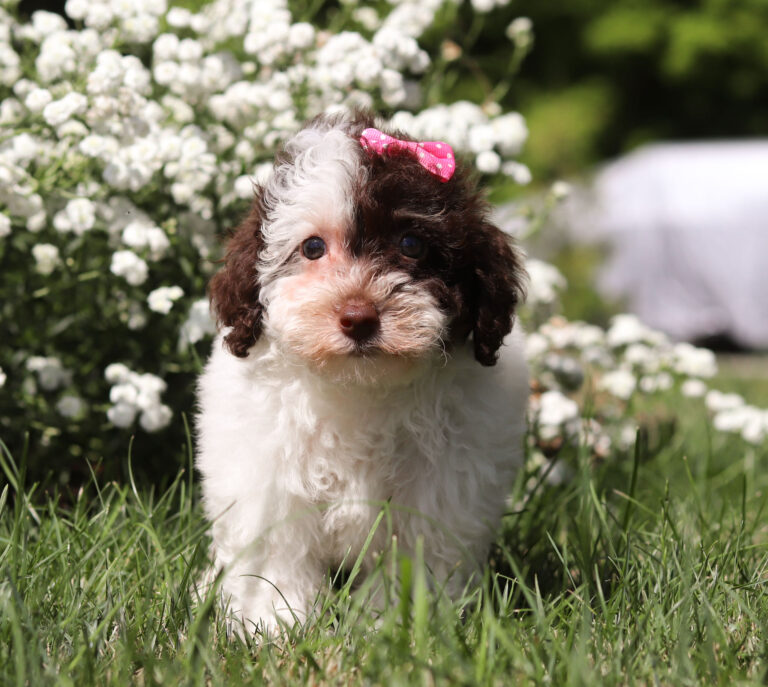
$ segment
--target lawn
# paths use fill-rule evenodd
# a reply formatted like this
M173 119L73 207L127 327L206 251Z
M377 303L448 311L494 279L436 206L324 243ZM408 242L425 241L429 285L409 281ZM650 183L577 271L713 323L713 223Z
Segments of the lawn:
M583 452L570 462L570 480L554 486L542 466L521 472L484 579L455 603L439 597L420 563L392 553L372 579L329 575L327 592L318 598L316 618L302 627L287 628L284 636L261 642L230 639L214 593L199 597L193 584L205 568L208 542L193 473L187 469L161 491L126 484L92 482L73 494L42 485L21 485L23 477L7 453L2 464L8 481L0 499L0 685L249 684L554 684L558 685L631 684L762 684L766 676L768 539L765 522L768 452L764 447L750 447L731 435L711 432L699 403L681 407L672 433L641 431L633 452L596 463ZM372 585L388 584L391 603L375 611L365 601Z
M230 638L215 587L201 591L209 546L184 413L193 407L193 389L215 328L205 293L227 229L236 225L253 197L253 180L268 178L274 155L305 121L330 108L370 106L417 140L451 140L457 154L498 192L497 202L520 199L531 172L518 160L529 129L512 106L513 76L534 42L530 21L504 0L465 3L185 0L180 3L66 2L70 23L48 12L29 17L15 1L0 3L0 319L4 325L0 366L0 686L317 684L321 685L482 684L620 685L763 684L768 678L766 575L768 534L764 525L768 487L768 388L764 357L723 360L718 378L713 353L673 343L600 299L590 285L601 254L593 249L563 249L557 267L531 260L532 283L520 317L527 331L533 383L527 465L510 488L509 507L484 573L458 600L441 596L418 554L409 560L392 544L372 577L331 570L310 620L271 638ZM519 223L536 228L567 185L554 184L541 208L522 211ZM367 601L382 585L387 604ZM565 54L554 32L558 65ZM544 128L538 139L557 140Z

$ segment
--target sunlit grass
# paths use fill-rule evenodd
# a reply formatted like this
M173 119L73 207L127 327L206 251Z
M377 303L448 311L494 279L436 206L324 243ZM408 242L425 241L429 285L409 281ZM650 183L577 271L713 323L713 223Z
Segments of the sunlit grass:
M650 446L643 436L633 455L595 465L583 457L572 462L573 480L557 487L521 474L486 576L460 600L452 603L432 591L421 559L390 555L379 573L392 584L389 604L377 609L367 603L366 582L352 577L320 593L313 620L267 642L229 640L214 592L199 598L194 585L205 568L208 541L192 475L185 470L162 494L142 486L93 482L74 494L27 484L9 456L2 458L6 480L0 501L0 685L253 684L575 684L759 684L766 677L765 638L768 629L766 503L768 453L721 435L711 435L703 418L690 417L664 442Z

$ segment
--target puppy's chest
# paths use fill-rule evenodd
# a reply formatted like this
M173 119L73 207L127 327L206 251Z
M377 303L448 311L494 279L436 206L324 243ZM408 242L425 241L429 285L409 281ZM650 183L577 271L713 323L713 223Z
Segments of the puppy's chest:
M302 486L308 500L314 503L331 505L343 502L385 500L391 497L391 491L400 478L402 460L404 455L413 453L413 446L407 435L392 428L350 427L337 427L327 424L319 424L306 439L306 450L300 462L300 477Z

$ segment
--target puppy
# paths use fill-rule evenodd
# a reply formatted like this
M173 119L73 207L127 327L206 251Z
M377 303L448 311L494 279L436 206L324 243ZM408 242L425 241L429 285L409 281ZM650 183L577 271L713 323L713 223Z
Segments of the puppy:
M210 282L211 305L222 329L199 384L198 456L206 514L212 524L214 566L224 571L222 590L230 612L247 630L266 631L307 617L328 570L357 560L383 503L390 503L391 529L401 550L412 552L421 537L425 562L437 582L454 595L484 563L521 455L528 377L519 327L512 331L515 308L523 296L526 277L520 255L487 217L487 207L473 181L445 143L417 143L376 130L370 115L317 117L285 144L270 180L257 189L252 209L229 241L224 267ZM378 527L362 561L365 569L388 542L384 527Z

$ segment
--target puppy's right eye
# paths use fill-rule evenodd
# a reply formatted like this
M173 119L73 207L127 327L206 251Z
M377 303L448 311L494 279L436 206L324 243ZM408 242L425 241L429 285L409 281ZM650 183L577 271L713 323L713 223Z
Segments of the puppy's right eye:
M313 236L305 240L302 244L302 253L308 260L316 260L323 256L326 252L326 245L323 239L317 236Z

